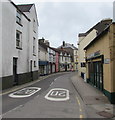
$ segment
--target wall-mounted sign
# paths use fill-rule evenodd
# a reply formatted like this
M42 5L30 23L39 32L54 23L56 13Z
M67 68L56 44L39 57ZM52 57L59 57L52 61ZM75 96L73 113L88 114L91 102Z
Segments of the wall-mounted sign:
M104 64L109 64L110 63L110 59L109 58L105 58L104 60Z
M87 59L95 57L100 55L100 51L101 50L97 51L88 55L87 58Z

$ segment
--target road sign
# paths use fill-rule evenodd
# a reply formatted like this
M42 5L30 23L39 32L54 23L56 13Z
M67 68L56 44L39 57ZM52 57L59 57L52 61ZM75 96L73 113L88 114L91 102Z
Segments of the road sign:
M19 98L28 97L34 94L40 90L41 90L41 88L35 87L26 87L28 88L24 88L22 89L17 91L10 94L9 93L9 97L15 98Z
M69 100L69 91L67 89L59 88L53 88L55 89L51 89L45 97L47 99L53 101L64 101Z

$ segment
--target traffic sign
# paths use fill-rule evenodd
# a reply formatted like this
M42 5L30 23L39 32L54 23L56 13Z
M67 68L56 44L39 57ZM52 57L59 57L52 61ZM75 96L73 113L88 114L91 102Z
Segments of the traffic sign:
M45 97L47 100L56 101L64 101L69 100L69 90L61 88L53 88L55 89L51 89Z
M40 90L41 90L41 88L35 87L26 87L28 88L24 88L22 89L17 91L10 94L9 93L9 97L15 98L19 98L28 97L34 94Z

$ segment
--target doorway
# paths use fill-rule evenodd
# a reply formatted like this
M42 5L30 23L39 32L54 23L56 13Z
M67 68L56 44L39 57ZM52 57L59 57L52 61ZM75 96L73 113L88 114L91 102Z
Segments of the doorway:
M18 84L18 80L17 69L17 58L13 58L13 85L17 85Z

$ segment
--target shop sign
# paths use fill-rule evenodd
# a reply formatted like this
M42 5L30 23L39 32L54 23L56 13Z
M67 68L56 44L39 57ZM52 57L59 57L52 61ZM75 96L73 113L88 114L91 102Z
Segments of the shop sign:
M104 60L104 64L109 64L110 63L110 59L109 58L105 58Z
M95 57L100 55L100 51L101 50L97 51L87 56L87 59Z

